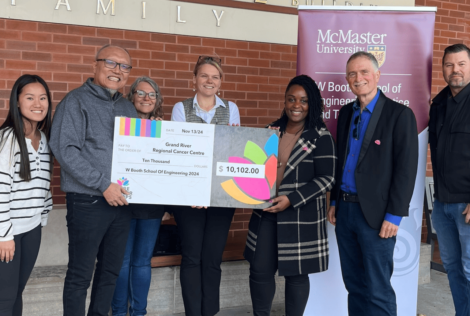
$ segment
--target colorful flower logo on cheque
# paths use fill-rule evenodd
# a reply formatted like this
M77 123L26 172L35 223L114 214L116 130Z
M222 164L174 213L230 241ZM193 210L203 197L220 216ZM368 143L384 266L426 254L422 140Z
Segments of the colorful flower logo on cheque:
M262 178L257 178L235 177L220 184L226 193L236 200L245 204L256 205L264 203L271 198L271 190L276 183L278 155L278 144L279 140L278 136L274 134L268 140L263 149L250 140L246 143L244 151L244 157L229 157L228 162L232 163L252 165L265 165L265 176Z

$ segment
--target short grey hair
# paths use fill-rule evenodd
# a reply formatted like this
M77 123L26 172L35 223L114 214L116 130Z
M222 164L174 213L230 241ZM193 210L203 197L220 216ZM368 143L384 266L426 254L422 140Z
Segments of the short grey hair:
M120 46L109 44L105 44L107 45L102 46L97 52L95 56L95 59L96 61L99 57L100 53L104 50L108 48L114 48L112 47L118 48L123 50L128 54L130 62L132 65L132 60L131 56L129 52L126 48Z
M377 60L373 54L363 51L358 51L349 57L346 67L352 60L362 57L364 57L370 60L371 62L375 70L375 71L379 70L379 65Z
M130 102L134 103L134 96L138 85L143 82L148 83L154 90L157 94L156 102L155 107L150 116L158 117L163 118L164 113L163 110L163 102L164 100L158 85L155 81L150 78L146 76L142 76L137 78L131 86L127 98Z

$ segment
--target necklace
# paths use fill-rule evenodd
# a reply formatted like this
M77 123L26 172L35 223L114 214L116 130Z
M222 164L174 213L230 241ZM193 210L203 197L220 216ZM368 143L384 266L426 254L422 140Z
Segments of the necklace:
M286 153L288 149L290 149L289 154L288 152L289 156L293 146L291 146L293 142L297 140L299 138L295 136L302 131L303 131L304 127L303 127L297 131L287 145L282 152L279 153L278 158L279 158L278 161L277 168L281 168L282 164L283 165L281 161L284 160L281 158L284 158ZM280 142L282 142L282 138L280 138Z

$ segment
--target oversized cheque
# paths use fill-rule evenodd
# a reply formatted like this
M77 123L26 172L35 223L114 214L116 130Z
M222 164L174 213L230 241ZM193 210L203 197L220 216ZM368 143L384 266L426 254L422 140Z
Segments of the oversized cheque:
M131 193L127 198L130 203L213 206L249 208L265 208L271 204L267 201L274 196L277 171L278 137L276 132L268 129L253 128L165 121L155 121L117 117L115 123L112 171L112 181L118 183Z

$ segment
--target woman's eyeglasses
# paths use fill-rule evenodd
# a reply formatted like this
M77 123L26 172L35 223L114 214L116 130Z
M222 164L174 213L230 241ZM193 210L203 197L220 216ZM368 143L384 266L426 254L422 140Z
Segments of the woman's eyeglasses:
M209 56L205 56L203 55L198 57L198 63L206 62L208 61L212 61L218 64L220 66L222 61L221 58Z
M134 93L138 95L140 98L144 98L148 95L149 98L153 100L156 99L158 94L156 92L152 92L146 93L145 91L139 90L135 90Z
M120 70L124 73L129 73L132 68L132 66L127 64L120 63L107 59L96 59L96 61L103 61L106 68L113 69L115 68L119 65Z
M360 139L359 138L359 132L361 120L361 116L360 114L355 118L354 122L353 137L356 140Z

